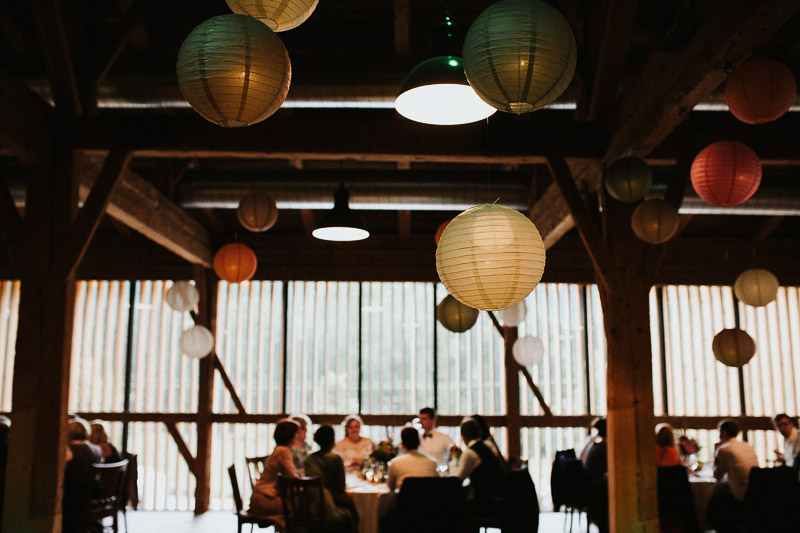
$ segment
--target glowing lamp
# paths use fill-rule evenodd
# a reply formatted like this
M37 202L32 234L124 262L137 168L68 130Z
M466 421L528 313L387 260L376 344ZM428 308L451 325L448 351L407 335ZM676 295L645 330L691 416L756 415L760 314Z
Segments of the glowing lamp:
M762 269L749 269L741 273L737 278L734 285L734 292L739 300L748 305L756 307L765 306L776 299L779 286L778 278L768 270Z
M730 76L725 87L725 96L726 102L732 114L741 121L750 124L764 124L775 120L784 115L795 101L797 93L797 87L795 79L790 69L782 63L773 59L757 58L740 65Z
M213 263L214 270L219 278L230 283L239 283L251 279L255 272L257 267L257 260L255 254L250 248L243 244L239 243L230 243L219 249L215 255Z
M269 27L272 31L280 32L292 29L298 26L308 19L318 5L318 0L227 0L228 7L235 13L253 17Z
M720 141L711 144L702 150L696 157L691 167L690 175L693 187L699 196L708 203L722 207L727 207L737 205L749 199L756 191L760 183L762 175L761 163L754 151L746 145L737 141Z
M195 325L182 333L179 343L180 348L182 352L191 358L199 359L208 356L214 349L214 337L209 329L201 325Z
M173 309L180 312L195 310L199 300L199 294L194 285L187 281L176 281L167 292L166 297L167 304Z

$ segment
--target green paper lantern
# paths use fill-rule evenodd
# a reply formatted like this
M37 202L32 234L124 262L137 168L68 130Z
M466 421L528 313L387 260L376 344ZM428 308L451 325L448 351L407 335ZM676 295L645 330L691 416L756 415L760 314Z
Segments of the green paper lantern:
M650 199L638 205L632 213L631 224L633 231L640 240L653 244L661 244L666 242L674 236L678 229L679 223L679 214L671 204L662 199Z
M736 368L740 368L750 361L756 352L756 345L752 337L743 330L738 328L724 329L715 336L712 342L712 350L716 359L725 365Z
M180 48L176 66L179 86L183 95L195 111L208 120L223 127L236 127L247 126L264 120L280 108L288 93L291 77L291 66L287 51L278 36L266 26L255 19L245 15L232 14L214 17L197 26L187 37Z
M538 0L501 0L488 8L479 15L466 34L463 51L464 70L470 85L485 102L499 110L519 114L533 111L549 104L561 95L572 80L577 60L577 45L571 28L561 13L550 5Z
M625 157L614 162L607 171L605 177L605 184L607 192L616 200L628 203L636 202L644 198L652 186L653 174L646 162L636 157Z
M436 314L437 318L444 327L450 331L457 333L461 333L466 331L473 327L477 320L479 315L479 311L464 304L455 299L452 295L448 295L437 305Z

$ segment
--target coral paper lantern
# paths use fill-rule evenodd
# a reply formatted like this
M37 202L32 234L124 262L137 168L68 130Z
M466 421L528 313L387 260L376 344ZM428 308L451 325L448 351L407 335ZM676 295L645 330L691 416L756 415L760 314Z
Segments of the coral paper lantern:
M717 360L728 366L739 368L746 364L754 355L756 351L755 341L744 331L738 328L732 329L724 329L715 336L712 342L712 350Z
M262 232L268 230L276 223L278 216L278 210L272 197L268 194L262 191L253 191L243 197L240 201L237 211L237 216L243 227L253 232Z
M542 341L537 337L526 336L517 339L512 347L512 354L516 362L523 367L531 366L540 363L544 355L544 347Z
M734 292L739 300L748 305L756 307L765 306L776 299L779 286L778 278L768 270L762 269L750 269L745 271L737 277L734 286Z
M499 310L497 313L500 320L502 321L503 325L512 327L517 326L525 320L527 313L527 308L523 299L514 306L504 310Z
M502 0L489 7L478 16L465 36L463 51L464 70L470 85L485 102L499 110L518 114L533 111L547 105L560 96L572 80L576 64L577 54L576 42L571 28L562 14L550 5L538 0Z
M637 206L632 213L631 224L633 231L639 239L652 244L661 244L672 238L678 229L679 221L679 214L671 204L662 199L650 199Z
M214 349L214 337L210 330L200 325L196 325L184 331L180 339L179 343L181 351L189 357L199 359L204 357L211 353Z
M438 245L439 242L442 234L447 226L451 221L453 219L449 219L440 224L435 234L435 243Z
M448 294L437 306L436 312L437 318L444 327L450 331L457 333L465 332L471 328L477 321L479 314L478 310L465 305Z
M268 26L273 31L280 32L292 29L298 26L308 19L318 5L318 0L227 0L228 7L235 13L247 15L257 19Z
M691 182L696 192L702 199L711 204L722 207L727 207L737 205L749 199L756 191L760 183L762 175L761 163L754 151L746 145L737 141L720 141L711 144L702 150L696 157L691 167Z
M219 278L230 283L238 283L248 280L254 275L257 265L257 260L253 251L245 245L240 243L230 243L219 249L215 255L213 265L215 271Z
M632 157L627 157L615 161L608 169L605 176L605 183L606 189L612 197L619 201L630 203L639 201L646 195L652 186L653 174L646 162L638 158Z
M532 222L519 212L501 205L486 204L468 209L453 219L444 231L436 251L436 264L438 275L449 293L464 304L477 309L489 311L509 308L522 300L536 287L543 273L545 262L545 249L540 234Z
M199 300L199 294L197 289L188 281L176 281L167 292L166 299L171 308L180 312L189 311L195 309Z
M794 102L797 94L797 87L795 79L789 68L781 62L772 59L758 58L747 62L738 67L730 76L725 87L725 96L726 102L732 114L741 121L750 124L763 124L776 120L786 113Z
M229 14L211 18L198 26L186 37L178 52L177 67L178 81L182 94L195 111L208 120L223 127L237 127L246 126L262 121L280 108L288 93L291 77L291 66L287 51L278 36L265 25L246 15Z

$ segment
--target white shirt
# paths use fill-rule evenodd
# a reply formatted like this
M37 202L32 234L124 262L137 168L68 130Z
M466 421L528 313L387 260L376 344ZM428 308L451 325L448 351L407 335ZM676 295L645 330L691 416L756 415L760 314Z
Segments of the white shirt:
M800 436L796 427L792 427L791 432L789 437L784 439L784 458L786 466L792 467L794 458L800 451Z
M453 442L451 438L447 435L434 429L430 432L421 434L419 451L427 455L440 464L447 464L449 457L449 449Z
M393 459L389 462L387 486L391 490L400 489L403 481L406 477L434 477L438 476L436 463L429 457L415 450L407 452L400 456Z
M347 438L345 438L335 444L333 451L341 456L346 468L355 468L351 466L354 460L358 459L360 461L368 458L374 446L369 438L361 437L357 443L354 443Z
M727 474L727 479L734 497L739 501L743 500L748 485L750 469L759 466L754 450L749 444L733 439L720 445L715 456L713 473L716 480L722 480Z
M467 449L462 454L459 460L459 468L455 476L462 480L462 481L468 478L471 473L481 464L480 456L470 447L480 440L476 439L471 441L467 445Z

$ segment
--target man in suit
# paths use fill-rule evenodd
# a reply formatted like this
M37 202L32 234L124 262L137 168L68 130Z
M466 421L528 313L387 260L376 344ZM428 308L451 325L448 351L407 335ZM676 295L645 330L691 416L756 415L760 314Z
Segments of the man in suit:
M497 457L481 439L482 434L479 426L475 420L468 419L461 423L461 436L467 448L461 456L456 477L462 480L470 479L468 500L475 500L469 508L477 514L483 516L499 515L505 475L501 464Z

